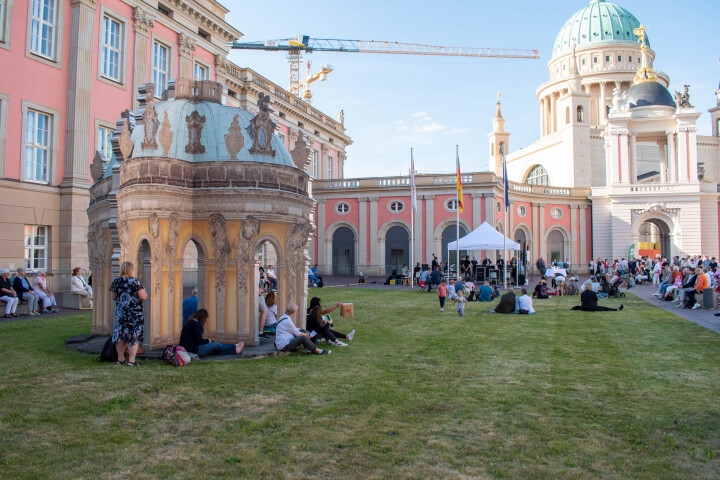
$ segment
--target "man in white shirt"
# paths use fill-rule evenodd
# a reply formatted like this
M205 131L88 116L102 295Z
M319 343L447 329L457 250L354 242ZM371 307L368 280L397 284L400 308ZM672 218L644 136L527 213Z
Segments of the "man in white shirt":
M268 279L272 284L272 286L273 290L277 290L277 278L272 265L268 265L268 267L266 271L266 274Z
M525 314L534 314L535 310L533 309L532 300L527 294L527 290L523 287L521 290L521 295L518 299L518 309L519 307L518 313Z
M314 343L310 340L310 333L298 329L295 325L293 320L298 308L297 304L290 304L287 308L285 314L279 319L276 327L275 344L276 348L280 351L296 351L298 347L302 347L309 352L321 355L330 354L332 350L323 350L316 347Z

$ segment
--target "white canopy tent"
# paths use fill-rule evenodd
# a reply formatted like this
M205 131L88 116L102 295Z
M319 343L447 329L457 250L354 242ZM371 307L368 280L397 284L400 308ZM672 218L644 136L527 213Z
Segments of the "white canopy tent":
M450 250L521 250L520 244L506 237L500 232L496 231L488 222L483 222L480 226L467 235L461 238L457 241L448 243L448 259ZM505 269L507 269L507 263L504 263ZM505 271L502 277L506 278Z
M467 235L459 239L459 249L458 246L458 241L448 243L448 250L520 250L520 245L496 230L486 222L482 222L484 223Z

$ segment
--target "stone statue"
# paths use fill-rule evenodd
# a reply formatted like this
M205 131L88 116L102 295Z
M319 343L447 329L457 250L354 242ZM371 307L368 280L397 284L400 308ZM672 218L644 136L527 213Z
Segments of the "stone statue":
M623 113L628 111L627 92L622 92L618 86L613 89L613 96L612 101L613 105L611 111L612 112Z
M188 131L188 143L185 147L185 153L200 154L205 153L205 146L201 144L202 132L207 117L200 115L197 111L193 111L190 115L186 116L186 120Z
M250 215L242 222L242 226L236 247L236 253L235 255L238 266L238 274L237 278L239 295L245 295L247 286L247 274L243 274L248 271L248 264L251 260L253 241L259 232L260 228L260 220Z
M340 124L344 126L344 110L341 109L338 113L337 120Z
M703 181L705 176L705 166L704 162L698 162L697 167L697 177L699 181Z
M270 100L270 96L260 92L258 103L259 111L255 117L251 120L249 128L253 141L253 146L247 151L251 154L259 154L273 157L276 156L276 152L272 147L271 142L273 133L277 127L270 117L270 112L274 111L269 106Z
M142 113L142 117L144 128L144 134L143 141L141 144L142 149L157 149L158 147L156 136L159 125L158 115L154 107L155 102L154 95L154 83L149 83L140 88L145 97L145 108Z
M168 233L165 248L165 258L171 261L176 259L177 254L180 223L180 215L176 212L172 212L169 219Z
M91 175L94 183L98 182L102 179L104 171L105 165L105 160L104 156L100 151L96 151L94 156L93 161L90 167Z
M116 227L118 234L118 238L120 245L120 263L127 261L132 261L131 242L131 233L128 224L127 220L121 219L117 221ZM137 266L138 270L141 266Z
M685 85L682 93L676 91L674 97L677 108L684 107L690 108L694 107L690 104L689 97L689 85Z

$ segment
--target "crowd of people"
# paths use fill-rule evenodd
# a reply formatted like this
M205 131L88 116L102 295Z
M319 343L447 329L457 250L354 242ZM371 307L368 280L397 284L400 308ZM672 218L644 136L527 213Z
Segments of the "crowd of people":
M33 316L60 312L57 308L57 301L54 293L49 289L46 270L42 269L35 270L33 278L28 278L26 268L21 267L16 270L15 275L11 277L11 271L5 268L0 269L0 301L4 301L5 307L4 318L12 318L20 316L17 312L18 305L24 302L28 304L28 315ZM92 287L82 278L82 271L80 267L76 267L72 273L70 293L88 297L92 308Z

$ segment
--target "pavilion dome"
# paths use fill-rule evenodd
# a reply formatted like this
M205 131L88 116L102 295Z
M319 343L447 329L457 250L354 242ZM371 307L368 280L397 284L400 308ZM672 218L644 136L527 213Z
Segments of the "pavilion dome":
M213 82L187 82L192 89L192 84L202 84L203 91L195 96L180 93L183 87L182 80L178 80L168 89L170 98L152 103L157 116L155 130L155 148L144 147L147 124L139 124L132 132L133 145L132 158L151 157L162 157L181 160L194 163L215 161L268 163L297 168L284 144L278 136L274 134L261 138L265 142L269 142L276 156L250 153L254 143L250 124L255 115L239 107L227 106L220 103L221 86ZM193 133L199 136L200 149L188 148L190 137ZM202 128L193 130L190 126L193 116L202 124ZM229 135L236 139L234 149L232 143L228 143Z
M633 32L640 24L636 17L629 11L617 5L601 0L591 0L589 4L570 17L561 29L556 38L552 53L553 59L562 53L571 51L574 45L578 49L605 44L613 44L622 43L638 47L637 37ZM646 35L646 44L650 45Z
M642 82L631 86L627 92L627 101L630 109L639 107L652 106L662 106L676 108L673 97L666 87L655 81L649 82Z

